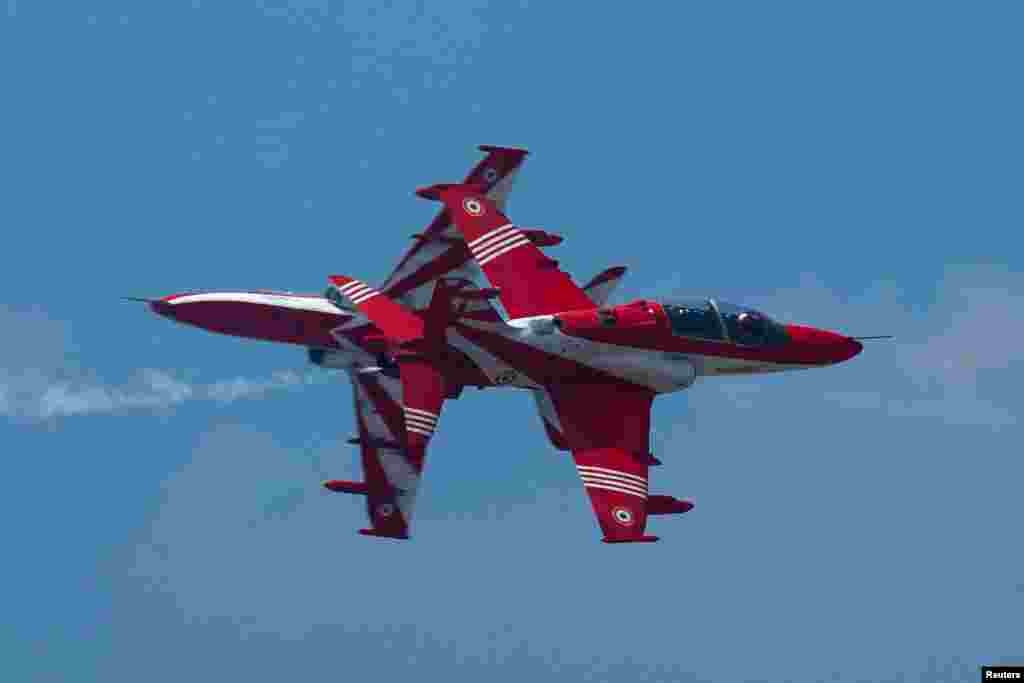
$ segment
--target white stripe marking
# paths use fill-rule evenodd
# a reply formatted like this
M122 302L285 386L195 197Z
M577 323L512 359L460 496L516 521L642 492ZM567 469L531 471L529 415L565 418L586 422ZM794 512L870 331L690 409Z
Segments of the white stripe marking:
M357 297L352 299L353 303L359 305L380 294L377 292L372 290L367 293L362 294Z
M501 250L496 253L494 253L486 258L478 261L479 265L483 266L498 257L518 247L525 245L530 244L529 240L522 238L520 240Z
M610 474L594 472L579 472L580 476L585 478L590 477L618 481L632 485L646 488L648 484L646 481L641 481L617 474Z
M485 238L469 247L471 251L478 251L487 247L497 241L512 234L519 233L518 229L511 225L509 225L502 229L490 232Z
M471 247L470 250L475 254L479 253L486 250L505 239L520 234L518 230L514 228L509 229L511 230L503 231L490 237L482 242Z
M508 245L520 239L526 239L520 234L515 232L502 237L497 241L485 247L472 250L474 255L478 259L482 259Z
M425 431L412 426L407 426L407 431L422 435L428 438L432 436L432 432Z
M514 224L508 223L492 230L477 238L468 243L468 246L471 248L480 243L488 237L497 233L497 232L505 230L510 228L514 228Z
M359 286L347 290L341 293L346 297L351 298L357 295L370 289L369 286L360 284Z
M433 431L436 429L436 425L430 423L420 418L416 418L412 416L406 416L405 420L407 425L412 425Z
M431 415L424 415L421 413L414 413L411 411L406 411L406 418L415 418L418 420L422 420L431 424L437 423L437 418Z
M579 475L584 478L588 477L592 477L610 480L614 480L637 486L647 487L647 481L641 481L618 474L612 474L584 471L580 471Z
M605 474L622 477L635 480L640 483L646 485L647 481L645 478L639 476L616 470L602 467L592 466L580 465L576 467L581 473L584 472L599 474Z
M339 315L338 309L325 298L314 296L290 296L286 294L279 294L255 292L205 292L193 294L185 294L166 301L171 306L186 306L190 304L207 303L232 303L264 305L293 310L312 311Z
M438 415L424 410L410 407L407 406L403 409L408 412L421 415L433 419L435 422L438 418Z
M646 494L642 494L634 491L611 486L596 484L585 484L585 488L599 489L622 493L639 497L646 500L647 496Z
M639 493L647 493L647 489L636 484L627 483L619 480L614 480L609 478L592 476L587 476L581 477L585 484L593 483L596 484L602 484L612 486L616 486L638 492Z
M338 286L339 291L346 295L361 287L366 287L367 285L359 280L353 280L339 287Z

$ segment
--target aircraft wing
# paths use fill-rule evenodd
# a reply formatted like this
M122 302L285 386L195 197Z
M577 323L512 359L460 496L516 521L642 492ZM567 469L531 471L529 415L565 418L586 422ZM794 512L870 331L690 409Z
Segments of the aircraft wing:
M428 444L438 424L444 401L458 388L445 377L443 361L436 348L436 334L444 328L434 325L431 315L424 319L363 282L346 276L332 276L327 296L339 306L352 306L374 323L384 336L376 341L389 351L378 362L387 367L352 368L351 375L355 392L356 415L365 481L354 490L343 482L328 482L327 488L366 495L371 527L360 532L368 535L407 538L415 496L425 463ZM439 296L446 294L442 286ZM435 305L430 312L438 313Z
M327 481L324 486L334 491L364 495L370 527L359 531L365 535L399 538L408 538L417 493L422 474L423 462L408 457L403 442L404 423L401 382L380 372L365 372L355 371L350 373L358 435L349 441L360 447L360 460L364 478L363 482Z
M649 466L660 463L649 453L650 412L654 394L649 389L624 383L609 384L565 384L548 387L547 392L557 416L562 438L571 451L579 474L606 542L612 543L657 541L657 537L646 535L647 517L652 514L675 514L685 512L693 507L692 503L669 496L651 496L648 491Z
M379 289L394 300L414 310L421 310L429 304L436 281L441 277L474 281L478 279L478 272L459 233L452 225L447 210L441 210L422 232L414 236L415 242L402 257L395 269ZM487 153L485 158L472 168L465 181L479 187L496 206L504 207L513 183L527 154L527 150L483 145L479 149ZM481 310L489 310L490 306L483 302L480 306Z
M515 318L594 308L595 304L583 289L576 285L568 274L558 269L558 262L546 257L528 233L512 224L496 204L484 195L481 189L471 184L456 185L436 185L417 191L421 196L442 201L464 239L476 263L484 272L491 285L499 290L499 298L509 315Z

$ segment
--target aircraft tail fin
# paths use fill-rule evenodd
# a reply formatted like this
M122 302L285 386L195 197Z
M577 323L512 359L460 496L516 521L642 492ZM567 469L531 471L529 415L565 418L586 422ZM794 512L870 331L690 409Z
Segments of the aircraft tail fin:
M327 294L329 299L345 304L351 304L374 323L386 336L400 343L415 341L424 337L424 324L420 316L392 300L387 296L363 282L347 276L335 275L329 278L330 284Z
M616 266L605 270L598 274L589 282L583 286L583 290L597 306L604 306L611 294L619 284L627 269L623 266Z

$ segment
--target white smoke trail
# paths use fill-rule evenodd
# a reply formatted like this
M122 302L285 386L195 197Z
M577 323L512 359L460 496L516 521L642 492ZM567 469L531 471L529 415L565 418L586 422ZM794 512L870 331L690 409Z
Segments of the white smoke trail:
M71 340L69 323L54 319L41 307L17 310L0 304L0 353L0 416L19 421L37 422L67 417L141 410L165 410L187 402L206 401L223 404L313 385L336 382L339 372L315 368L274 372L265 377L241 377L203 383L161 369L142 369L125 381L114 381L83 369L77 347Z
M34 369L15 373L8 369L0 369L0 414L17 420L42 421L55 418L141 409L165 409L190 401L209 401L224 404L246 399L263 397L270 393L334 381L337 373L316 369L301 371L278 371L265 378L236 378L208 383L197 383L181 380L163 370L143 369L135 380L119 386L113 386L91 379L60 379Z

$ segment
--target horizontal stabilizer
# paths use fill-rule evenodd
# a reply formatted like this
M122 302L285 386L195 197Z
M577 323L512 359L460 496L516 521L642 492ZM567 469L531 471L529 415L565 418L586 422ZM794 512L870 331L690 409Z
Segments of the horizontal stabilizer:
M517 153L524 156L529 153L525 148L489 145L479 145L477 150L488 153L503 152Z
M693 509L694 505L692 501L679 499L666 495L650 495L647 500L647 515L658 515L681 514L689 511Z
M432 185L418 188L415 192L416 195L422 198L438 201L442 200L442 193L451 188L463 188L470 191L476 191L482 193L486 190L477 184L461 183L439 183Z
M408 534L404 533L391 533L375 529L370 528L366 529L360 529L359 534L367 536L405 540L409 538Z
M402 445L396 442L382 439L375 439L369 438L365 440L359 437L354 437L347 440L349 445L364 445L371 448L401 449Z
M614 544L621 543L647 543L656 542L660 540L658 536L644 535L645 536L622 538L601 538L604 543Z
M368 485L364 482L356 482L340 480L330 480L323 482L323 486L329 490L336 492L346 493L360 495L368 495L369 491Z
M523 228L519 230L533 245L540 247L545 247L560 245L564 240L562 236L539 229L529 229Z

